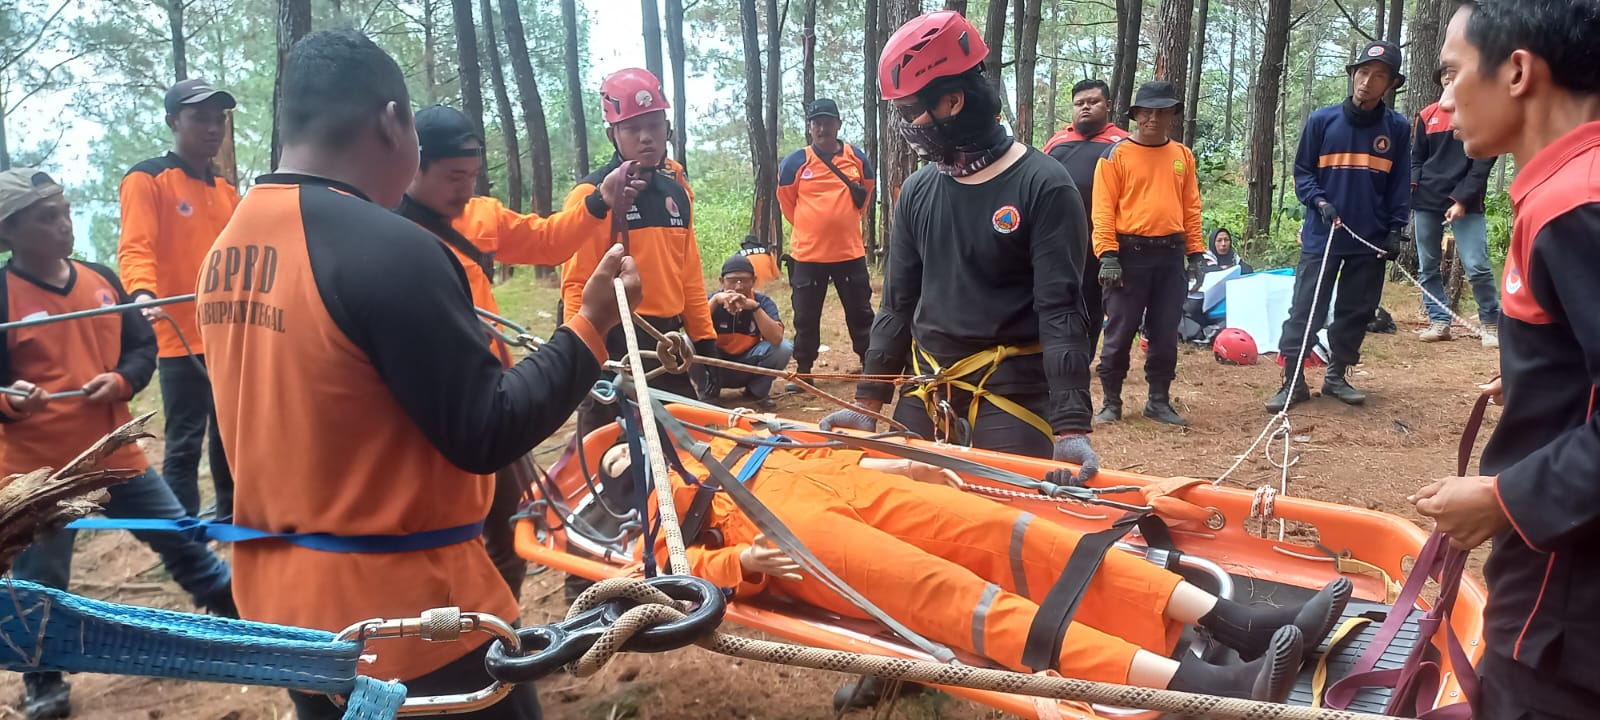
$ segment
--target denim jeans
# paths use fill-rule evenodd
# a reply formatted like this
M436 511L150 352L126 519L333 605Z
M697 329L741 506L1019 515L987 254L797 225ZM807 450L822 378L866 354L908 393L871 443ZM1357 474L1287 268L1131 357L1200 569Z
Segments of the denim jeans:
M1500 315L1498 291L1488 256L1486 215L1469 213L1452 222L1458 252L1477 305L1480 323L1497 323ZM1444 216L1442 212L1415 210L1414 223L1419 261L1419 283L1430 294L1445 301L1444 281L1441 272ZM1424 305L1431 322L1449 322L1451 318L1447 310L1424 295Z
M210 459L218 519L231 518L233 506L233 482L217 426L209 378L188 356L158 359L159 378L166 418L164 463L162 473L184 510L191 516L198 516L201 508L198 481L198 469L204 441L210 440ZM204 355L193 358L204 364Z
M157 553L171 576L191 597L198 607L209 608L231 597L231 570L202 542L185 533L158 531L134 531L133 535ZM105 506L105 515L114 518L177 519L186 515L170 488L153 468L109 489L109 499ZM76 531L64 529L38 538L16 558L13 568L13 578L65 590L70 579L73 549Z
M736 357L728 358L732 361L772 370L782 370L786 368L794 352L793 345L785 339L776 347L763 339L746 352ZM721 387L744 387L750 394L759 399L769 397L775 378L768 376L732 370L720 370Z

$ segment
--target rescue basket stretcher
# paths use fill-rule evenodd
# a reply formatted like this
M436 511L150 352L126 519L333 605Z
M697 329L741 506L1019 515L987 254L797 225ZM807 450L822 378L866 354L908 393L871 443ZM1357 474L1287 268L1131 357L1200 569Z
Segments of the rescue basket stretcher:
M1354 596L1332 637L1309 659L1289 704L1306 706L1351 670L1390 613L1401 580L1411 571L1429 536L1410 521L1383 513L1293 497L1277 497L1271 516L1295 528L1283 541L1254 534L1248 527L1278 525L1251 515L1261 510L1259 498L1250 491L1103 469L1089 487L1132 486L1178 488L1162 501L1182 503L1191 513L1171 525L1171 536L1181 555L1174 569L1204 589L1243 602L1297 603L1341 573L1355 584ZM638 528L586 520L606 516L582 467L595 468L606 449L619 440L621 429L613 422L582 437L580 450L587 461L558 463L552 475L533 486L516 527L516 548L523 557L555 569L594 580L638 574ZM764 596L729 601L726 617L737 624L791 641L824 648L927 660L933 659L876 623L843 617L785 599ZM1415 700L1417 708L1437 708L1467 701L1441 632L1425 638L1417 627L1436 595L1431 588L1408 611L1406 620L1376 660L1375 670L1400 669L1419 642L1430 645L1420 651L1440 665L1437 694ZM1003 502L1086 534L1107 528L1124 513L1116 509L1019 493L993 480L964 476L980 497ZM1064 702L1045 710L1035 698L963 688L940 688L947 692L1021 717L1095 719L1154 717L1153 713ZM1485 590L1478 581L1465 577L1447 620L1471 662L1481 657ZM1051 461L912 439L917 447L1037 478L1060 465ZM768 418L689 404L671 404L667 411L689 426L762 430ZM1355 692L1348 710L1382 713L1390 701L1391 689L1374 687ZM1115 551L1144 554L1154 563L1169 565L1161 550L1144 547L1141 537L1132 537ZM815 425L784 420L786 430L816 434ZM981 666L995 666L982 658L963 656L961 662ZM609 505L625 506L627 501L614 498Z

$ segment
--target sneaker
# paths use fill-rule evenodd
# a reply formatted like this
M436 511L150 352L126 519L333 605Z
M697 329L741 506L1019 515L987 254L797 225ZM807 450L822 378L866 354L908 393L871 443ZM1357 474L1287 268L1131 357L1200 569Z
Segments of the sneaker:
M24 689L23 713L26 720L58 720L69 717L71 713L70 687L59 672L31 672L24 674Z
M1423 342L1432 342L1447 341L1452 339L1451 332L1451 324L1447 321L1433 321L1426 330L1419 335L1419 339Z
M1481 335L1481 343L1484 348L1498 348L1500 345L1498 338L1498 330L1497 323L1491 322L1483 324Z

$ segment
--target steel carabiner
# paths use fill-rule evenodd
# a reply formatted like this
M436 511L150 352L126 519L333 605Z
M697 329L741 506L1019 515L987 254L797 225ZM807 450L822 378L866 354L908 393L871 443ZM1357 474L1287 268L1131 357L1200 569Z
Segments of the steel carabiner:
M358 641L364 643L381 639L416 638L432 642L451 642L459 640L464 633L481 632L494 636L493 646L498 648L507 643L514 654L522 651L521 639L513 627L494 615L462 611L455 607L428 609L421 617L394 620L372 619L355 623L340 632L334 639L339 642ZM430 696L408 697L396 713L400 717L468 712L492 706L504 699L513 689L513 685L496 680L476 692ZM342 705L343 699L335 699Z

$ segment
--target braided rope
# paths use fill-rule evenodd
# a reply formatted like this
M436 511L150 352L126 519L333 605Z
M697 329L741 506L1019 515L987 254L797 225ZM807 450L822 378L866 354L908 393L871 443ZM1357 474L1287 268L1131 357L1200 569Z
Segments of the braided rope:
M1387 716L1302 707L1024 673L815 648L779 642L752 639L716 632L697 643L710 651L741 659L895 680L1131 708L1202 717L1235 720L1400 720ZM577 663L574 671L579 677L594 673L613 657L632 635L659 622L672 622L686 617L671 598L635 578L613 578L596 583L573 604L569 618L611 598L625 598L644 603L625 612Z
M627 358L632 370L636 396L643 411L639 413L653 481L656 493L661 529L667 545L670 568L673 573L687 575L691 573L676 509L660 434L654 414L650 411L651 397L634 323L625 320L632 315L623 279L619 276L613 279L613 288L620 315L625 319L620 324L623 329L627 350Z

